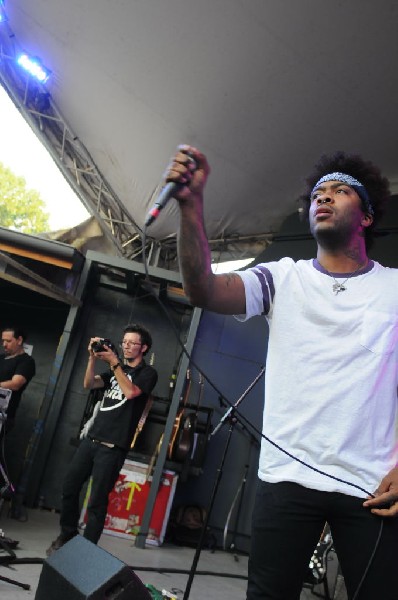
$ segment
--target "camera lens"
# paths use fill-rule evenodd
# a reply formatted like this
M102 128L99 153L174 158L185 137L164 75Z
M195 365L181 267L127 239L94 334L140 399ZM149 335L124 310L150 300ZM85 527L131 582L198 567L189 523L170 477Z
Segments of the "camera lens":
M112 350L116 355L117 353L117 349L113 343L109 339L105 338L100 338L99 340L95 341L91 344L91 348L93 352L104 352L108 349Z
M102 342L96 341L91 344L91 348L93 352L100 352L104 350L104 348L102 344Z

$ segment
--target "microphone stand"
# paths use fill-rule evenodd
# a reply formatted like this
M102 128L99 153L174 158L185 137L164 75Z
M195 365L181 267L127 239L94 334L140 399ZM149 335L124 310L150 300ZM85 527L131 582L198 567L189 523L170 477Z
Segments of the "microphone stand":
M227 420L229 421L228 435L226 441L220 464L217 470L217 475L214 484L205 520L201 532L194 556L183 598L183 600L188 599L199 560L211 512L213 507L217 492L221 479L224 465L233 432L234 426L237 421L235 414L236 409L263 375L265 371L264 365L259 373L253 381L240 397L226 412L208 438L213 437Z

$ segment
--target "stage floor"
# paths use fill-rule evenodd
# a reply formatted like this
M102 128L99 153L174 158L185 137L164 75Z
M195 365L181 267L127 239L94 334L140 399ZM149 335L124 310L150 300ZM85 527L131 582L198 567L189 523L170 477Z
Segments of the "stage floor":
M16 580L30 585L32 589L26 590L0 580L0 596L2 600L27 600L35 597L46 549L59 533L58 523L59 515L53 512L36 509L28 510L26 523L8 518L7 513L8 507L5 503L0 519L0 527L6 536L20 542L15 552L18 562L7 566L3 563L8 555L4 551L0 551L0 576ZM99 546L133 568L134 572L144 584L151 584L157 589L176 593L178 600L182 600L189 574L158 572L164 569L190 571L195 549L177 546L164 545L160 547L148 546L145 550L136 548L132 541L108 535L102 535ZM213 553L205 548L201 553L197 571L205 571L212 574L195 574L189 596L190 600L202 600L206 598L213 600L241 600L245 598L247 568L247 556L217 550ZM333 590L336 572L335 557L330 553L330 567L328 567L328 578L330 582L330 589ZM304 589L299 600L308 600L316 598L309 589ZM316 591L321 592L323 587L317 586Z

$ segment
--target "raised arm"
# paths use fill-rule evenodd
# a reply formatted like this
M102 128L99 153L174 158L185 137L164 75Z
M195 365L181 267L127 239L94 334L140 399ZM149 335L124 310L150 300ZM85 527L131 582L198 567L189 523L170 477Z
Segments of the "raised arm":
M180 207L180 227L178 239L178 251L184 289L191 303L196 306L208 309L215 312L226 314L241 314L245 312L245 296L243 283L240 277L233 273L218 275L213 274L211 267L211 255L204 224L203 211L203 193L210 170L205 156L195 148L190 146L180 146L166 174L166 181L172 181L183 185L175 195Z

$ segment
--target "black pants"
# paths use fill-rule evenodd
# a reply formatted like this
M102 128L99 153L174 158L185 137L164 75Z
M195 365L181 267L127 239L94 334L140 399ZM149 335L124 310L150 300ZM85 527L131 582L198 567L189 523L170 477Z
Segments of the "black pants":
M286 482L273 484L259 481L253 515L247 600L298 600L311 557L323 530L325 520L329 523L335 547L345 581L349 599L355 593L367 566L379 535L381 519L362 506L363 499L338 493L322 492ZM398 600L398 518L384 518L382 536L369 571L361 587L357 600Z
M91 492L87 510L87 521L84 536L93 543L97 543L101 535L103 529L107 511L108 497L116 482L126 456L126 451L118 448L109 448L101 444L94 442L89 439L84 439L77 450L71 463L64 481L60 522L62 536L69 537L77 533L80 514L80 506L79 502L81 489L91 474L92 480Z

